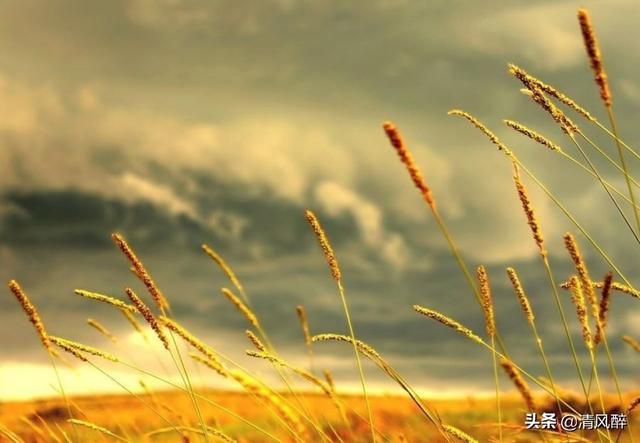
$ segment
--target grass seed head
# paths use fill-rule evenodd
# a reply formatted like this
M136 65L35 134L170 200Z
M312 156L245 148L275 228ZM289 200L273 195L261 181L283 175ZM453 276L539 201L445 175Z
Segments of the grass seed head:
M401 161L405 166L415 186L420 192L423 198L429 206L435 209L436 205L431 189L427 184L411 153L405 143L400 133L395 124L389 121L385 121L383 124L383 128L391 144L396 151Z
M514 164L514 181L519 198L527 219L528 224L532 233L535 242L538 248L540 255L546 256L547 252L545 248L541 226L536 216L536 213L530 199L526 188L520 177L517 165Z
M149 308L137 295L132 289L126 287L125 291L127 295L137 310L143 317L149 325L153 330L158 338L162 343L165 349L169 350L169 343L167 338L161 328L157 320Z
M610 306L610 301L613 279L613 274L610 272L605 275L603 282L603 286L601 291L601 295L598 312L599 316L599 321L596 322L596 334L594 338L594 344L596 345L600 343L603 337L605 328L608 320L608 314Z
M443 314L425 307L418 305L414 305L413 307L416 312L420 314L424 315L450 328L455 330L465 336L480 344L484 343L480 337L475 334L468 328L462 325L458 322L450 318Z
M531 324L533 324L535 317L528 298L526 294L518 276L516 272L512 267L507 268L507 273L519 302L528 322Z
M640 353L640 342L637 340L627 335L626 335L621 338L634 350Z
M589 58L590 64L594 74L595 81L599 89L601 99L607 108L611 108L612 104L612 98L608 82L608 78L603 65L602 56L591 19L587 9L582 8L578 10L578 18L586 51Z
M18 282L14 280L11 280L8 285L11 292L16 298L27 316L28 319L32 324L36 330L44 347L49 351L51 351L51 344L45 328L40 316L35 306L30 300Z
M504 123L508 126L520 133L542 145L554 151L562 151L562 149L556 144L535 131L517 122L510 120L504 120Z
M591 307L592 314L595 321L599 322L600 317L599 310L599 305L588 269L579 248L575 237L570 233L565 233L564 238L565 246L573 262L578 275L579 280L588 302Z
M113 240L130 262L133 267L134 274L141 280L151 295L156 305L161 310L169 309L169 305L168 301L148 272L141 261L123 236L117 233L112 235Z
M250 330L246 330L245 333L247 337L252 343L256 348L259 351L263 353L267 353L267 349L266 347L256 335Z
M505 372L511 380L520 393L527 406L527 411L536 411L537 409L533 397L532 392L529 386L514 363L510 360L502 358L500 363Z
M229 299L232 303L238 310L247 320L250 324L259 329L259 323L257 317L253 311L234 293L230 289L226 288L222 288L221 291L224 296Z
M593 340L591 330L588 319L583 290L583 287L579 279L575 276L571 277L570 285L572 297L572 301L576 309L577 317L582 330L583 340L588 349L593 349Z
M443 428L447 433L456 438L464 442L469 443L478 443L478 441L463 431L451 425L444 424Z
M77 295L89 299L112 305L121 309L129 311L131 313L137 313L135 306L126 303L114 297L109 296L97 293L79 289L77 289L73 292Z
M496 332L495 315L490 285L488 275L484 266L479 266L476 273L480 288L480 293L485 320L486 329L488 337L494 337Z
M311 343L311 337L309 325L307 316L306 311L302 305L298 305L296 308L297 315L299 319L303 333L304 338L306 346L310 349Z
M95 329L100 333L110 340L110 341L114 343L118 341L117 340L116 338L106 327L96 320L92 318L88 318L87 320L87 324Z
M539 79L530 75L523 69L513 64L508 64L508 72L522 82L525 87L525 90L531 94L532 87L537 87L545 93L553 97L579 114L591 122L595 122L596 120L588 111L579 105L572 99L561 92L552 86L545 83Z
M467 112L462 110L455 109L448 112L448 115L455 116L459 116L464 118L470 122L474 126L486 135L489 139L499 150L504 152L508 157L513 157L513 153L506 147L494 133L487 128L484 124L474 117Z
M231 267L224 259L221 255L217 253L214 249L204 243L202 246L203 251L219 266L226 275L229 280L238 290L241 295L244 294L244 289L240 281Z
M340 282L342 278L340 268L336 257L332 247L325 232L316 216L312 211L307 209L305 212L305 216L315 235L324 254L332 276L337 282Z

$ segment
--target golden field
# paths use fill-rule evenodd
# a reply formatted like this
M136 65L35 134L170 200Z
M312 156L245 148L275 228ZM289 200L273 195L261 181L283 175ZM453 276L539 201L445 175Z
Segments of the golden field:
M72 398L73 403L83 418L128 437L133 441L166 442L180 440L174 435L167 433L146 437L142 436L155 430L167 427L141 402L126 394ZM399 395L371 396L377 427L384 436L382 441L401 442L435 442L446 441L416 415L416 408L405 398ZM43 418L51 429L59 435L58 426L72 436L70 428L66 421L66 411L64 403L57 399L2 404L0 411L0 421L28 442L47 442L52 440L47 428L42 426L39 417ZM431 402L442 415L443 419L483 441L489 441L495 427L495 400L491 398L478 398L470 397L465 399L437 400ZM330 401L318 394L303 394L303 400L313 415L325 415L327 423L323 428L330 437L335 431L344 441L368 441L367 424L352 416L354 426L350 431L346 430L337 413L331 413ZM277 429L278 423L246 393L223 391L207 391L206 395L225 407L242 413L243 417L267 429ZM238 422L215 407L207 406L202 408L208 424L237 437L238 442L267 442L273 440ZM186 427L195 418L181 415L190 409L190 399L183 394L172 392L156 392L151 396L142 394L141 398ZM536 434L524 431L517 423L524 423L525 404L514 394L507 394L502 399L506 419L510 424L505 434L506 441L515 442L540 441ZM361 414L366 413L362 396L344 395L345 402ZM105 441L105 437L96 432L79 429L81 441ZM338 436L333 436L332 441L339 441ZM288 436L275 433L284 439ZM619 441L629 441L625 436ZM26 423L26 417L33 425ZM568 441L564 438L557 441Z

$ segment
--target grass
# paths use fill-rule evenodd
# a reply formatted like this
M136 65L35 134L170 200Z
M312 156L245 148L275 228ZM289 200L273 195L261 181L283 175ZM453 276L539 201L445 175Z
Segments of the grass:
M336 442L571 441L632 442L638 438L635 413L640 397L621 384L609 341L623 339L635 350L640 349L637 340L607 326L612 291L640 299L639 292L585 227L527 165L480 120L464 110L453 110L448 114L464 118L492 142L514 168L514 191L522 204L513 211L521 211L531 231L531 248L540 254L540 268L547 277L550 295L559 317L535 317L514 268L506 268L544 368L544 374L536 374L510 357L494 307L501 299L492 295L491 279L483 265L477 267L477 281L473 279L464 256L437 205L436 197L396 125L385 121L383 129L445 239L485 320L486 331L473 331L445 314L417 304L414 313L425 317L425 328L445 326L459 333L490 354L495 396L446 400L422 397L388 360L355 333L348 299L336 254L316 215L308 209L304 214L320 246L337 289L336 301L344 312L344 331L312 332L304 307L297 306L308 365L302 368L284 359L266 333L240 280L225 259L208 245L202 249L227 277L234 289L222 288L222 293L247 321L247 345L252 347L244 357L260 360L276 372L280 383L270 382L244 365L247 360L222 354L191 333L173 317L169 298L163 293L131 245L120 234L113 234L113 240L148 293L139 295L127 288L120 297L77 289L84 303L105 303L122 312L134 330L145 338L139 349L121 349L123 355L113 355L66 338L53 336L41 319L27 292L14 280L8 285L49 355L59 384L60 397L3 404L0 408L0 442L80 442L103 441L147 442L158 441ZM628 229L619 240L639 244L640 221L634 187L639 187L625 152L640 160L640 156L619 136L608 79L589 12L581 8L578 15L585 46L610 129L571 98L518 67L509 64L509 72L522 83L534 106L540 107L567 136L568 145L580 152L578 158L541 134L513 120L504 120L508 127L560 154L599 183ZM624 430L582 430L571 433L524 429L524 416L526 412L573 414L628 413L630 422ZM315 347L328 340L351 346L362 392L349 394L332 380L330 368L320 368L314 360ZM89 365L120 386L126 394L69 397L57 371L61 366ZM581 392L575 393L564 388L554 374L554 360L544 349L539 326L559 319L567 344L567 358L573 361ZM564 253L560 239L545 239L544 220L539 220L524 182L528 176L583 235L579 239L569 232L564 235ZM363 363L366 358L395 383L403 395L372 395ZM105 364L137 372L142 380L152 380L165 387L152 389L143 382L136 393L115 378ZM626 192L619 190L598 169L579 141L585 140L626 183ZM594 282L580 251L586 244L599 254L608 273L604 283ZM133 353L148 352L161 362L168 356L175 367L163 366L161 374L135 364L128 358ZM561 276L570 284L560 284L550 261L548 248L574 267L573 275ZM236 387L236 391L217 391L198 386L193 380L218 376ZM111 344L120 342L100 320L88 319L88 323ZM599 131L611 138L613 146L599 146L586 133ZM570 289L576 314L566 315L561 298ZM605 377L614 383L616 392L606 392ZM582 330L582 340L574 340L572 330ZM636 227L631 224L628 210L634 211ZM617 150L619 164L606 150ZM604 353L607 369L598 361ZM579 125L572 119L575 112L581 120ZM579 355L588 355L588 361L580 361Z

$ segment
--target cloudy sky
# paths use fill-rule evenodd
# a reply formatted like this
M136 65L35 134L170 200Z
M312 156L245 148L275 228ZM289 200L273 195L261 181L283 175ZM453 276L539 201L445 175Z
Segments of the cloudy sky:
M493 283L500 327L515 358L537 375L543 370L503 268L516 266L531 297L554 372L568 389L578 386L551 294L513 188L509 163L480 134L463 121L445 115L450 108L465 108L491 126L550 187L635 282L638 247L598 184L560 157L508 132L500 120L512 117L543 132L573 153L559 129L519 91L520 85L506 73L506 64L513 61L573 96L606 122L584 53L574 12L582 4L591 9L611 79L622 134L630 145L639 145L634 127L640 96L637 74L639 30L636 21L640 7L632 1L612 1L603 6L591 1L446 1L374 0L358 2L283 0L118 0L110 2L7 0L0 3L0 277L18 279L39 308L50 332L137 357L138 363L153 368L154 358L134 349L141 345L119 314L72 295L76 287L122 296L125 285L140 288L110 238L112 231L125 234L173 303L175 317L218 349L242 359L245 323L218 291L229 282L199 249L203 241L213 246L234 266L269 334L284 356L296 363L307 364L294 306L305 304L313 333L346 331L338 295L303 213L311 207L325 225L340 260L357 335L377 348L415 386L427 392L479 392L491 388L491 358L485 351L411 311L415 302L438 309L482 332L482 316L428 211L385 138L380 122L391 118L403 131L471 268L485 263ZM45 353L7 289L0 299L0 397L10 398L52 394L53 377ZM619 296L614 299L609 340L627 387L635 385L636 356L622 345L622 334L639 335L635 301ZM528 182L548 240L552 263L560 280L571 273L561 236L571 226L534 183ZM347 346L324 344L316 346L316 365L333 369L339 385L355 386L356 376ZM62 371L71 391L116 390L115 384L88 368ZM98 319L121 338L114 348L84 323L88 316ZM595 277L610 269L579 235ZM367 367L368 380L381 391L394 388L374 367ZM605 176L624 190L619 174L593 156ZM615 147L598 130L585 128L612 155ZM115 366L118 379L135 386L136 376ZM244 363L267 375L270 368L246 359Z

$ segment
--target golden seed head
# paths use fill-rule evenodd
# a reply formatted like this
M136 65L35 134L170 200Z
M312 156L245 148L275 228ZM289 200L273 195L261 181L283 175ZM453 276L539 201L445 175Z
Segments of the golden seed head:
M443 428L447 433L456 438L464 442L469 443L478 443L478 441L463 431L451 425L444 424Z
M66 352L75 357L81 361L86 362L88 362L88 359L74 347L71 346L65 342L61 341L56 341L54 344L61 349Z
M335 382L332 375L331 371L327 369L324 369L323 372L324 377L327 383L331 388L331 390L335 392Z
M503 120L505 124L520 133L541 144L554 151L563 151L558 145L541 135L535 131L517 122L510 120Z
M244 289L232 268L228 264L218 253L209 246L203 243L202 247L203 251L220 267L227 277L231 282L238 290L241 295L245 294L244 293Z
M250 330L246 330L245 333L247 337L252 343L256 348L260 352L264 353L268 352L266 347L256 335Z
M416 312L426 316L446 326L455 330L465 336L480 344L484 343L480 337L475 334L468 328L462 325L456 321L438 312L422 306L418 305L414 305L413 308Z
M151 295L157 307L161 310L168 309L169 305L168 301L164 295L160 290L142 263L128 243L122 235L116 233L111 236L113 240L130 262L134 269L134 273L143 283Z
M411 153L405 143L400 133L395 124L389 121L385 121L383 124L383 128L391 144L396 151L401 161L405 166L415 186L420 192L423 198L429 206L435 209L436 205L430 188L427 184Z
M494 337L496 332L495 315L491 291L489 283L488 275L484 266L479 266L476 273L480 289L480 293L485 320L486 330L489 337Z
M571 137L576 132L580 132L578 126L547 98L543 90L536 85L531 85L530 89L532 93L531 96L532 100L542 107L559 125L564 132Z
M32 303L18 282L14 280L11 280L8 285L10 290L16 298L26 314L28 319L32 324L36 330L44 347L49 351L52 349L46 330L40 316L36 308Z
M566 233L564 237L565 246L571 257L578 275L579 280L582 286L582 289L586 295L587 300L591 307L591 309L594 320L599 321L600 316L599 311L599 305L586 264L580 252L577 242L571 233Z
M158 317L158 322L163 326L172 331L182 338L186 342L192 346L207 357L208 359L217 361L218 359L217 355L212 349L190 332L187 329L177 322L165 316Z
M153 330L158 338L162 343L165 349L169 350L169 343L167 338L161 328L157 320L149 308L137 295L132 289L126 287L125 291L127 295L137 310L143 317L149 325Z
M465 111L455 109L448 112L448 115L455 116L459 116L464 118L470 122L474 126L486 135L493 144L497 146L498 150L503 151L508 157L513 157L513 153L501 142L495 134L491 131L482 123L477 119Z
M346 335L329 333L325 333L323 334L319 334L312 336L312 342L327 341L340 341L350 343L354 342L352 338ZM369 345L360 340L356 339L355 344L358 350L365 355L371 358L372 357L381 360L383 360L379 353Z
M96 356L115 362L119 362L119 359L115 356L105 351L77 342L54 336L50 336L51 340L55 345L60 347L65 346L73 348L77 351L82 352Z
M626 285L616 282L611 282L611 289L627 294L635 298L640 299L640 292L636 289ZM595 288L603 288L605 282L594 282L593 284Z
M541 227L530 199L526 188L524 184L521 180L517 166L514 163L514 180L517 192L527 219L528 224L532 233L535 242L539 250L539 252L542 256L546 256L547 252L544 246L544 240Z
M216 372L220 375L226 378L230 375L228 371L217 358L213 359L205 357L199 354L193 353L189 353L190 357L199 362L205 365Z
M518 369L512 361L501 357L500 363L505 372L512 381L522 396L529 411L535 411L537 410L530 387L522 376Z
M610 306L610 301L613 279L613 274L610 272L605 275L603 280L603 284L598 312L599 316L598 321L596 321L596 333L594 340L595 345L599 344L603 337L608 318L608 314Z
M572 297L572 301L576 309L577 317L582 329L582 334L584 342L589 349L593 349L593 343L591 331L588 320L582 284L578 278L572 275L570 283Z
M634 398L627 409L626 413L628 414L634 410L640 403L640 396Z
M134 329L137 332L142 335L146 338L146 336L141 326L134 316L132 312L127 309L120 309L120 311L131 325ZM134 311L137 312L137 310Z
M553 97L590 121L595 122L596 120L588 111L579 105L573 100L552 86L545 83L529 74L521 68L512 64L508 64L508 72L522 82L525 87L525 89L520 90L531 97L533 95L532 90L534 86Z
M77 289L73 292L77 295L89 299L109 304L130 312L131 313L137 312L135 307L120 300L114 297L109 296L97 293L79 289Z
M122 437L117 435L109 430L103 427L97 425L93 423L77 419L68 419L67 422L75 425L79 425L98 432L104 434L121 441L128 441Z
M324 230L316 216L312 211L307 209L305 212L305 216L315 235L325 256L327 262L332 276L338 283L342 280L340 268L336 256Z
M111 341L115 343L117 340L116 338L106 327L96 320L91 318L87 318L87 324L95 329L100 333L106 337Z
M303 305L297 305L296 310L300 322L306 346L310 349L311 343L311 337L309 325L305 309Z
M640 352L640 342L639 342L635 339L627 335L626 335L621 338L629 345L629 346L637 352Z
M257 317L251 309L236 295L228 288L222 288L221 291L224 296L227 297L238 310L247 320L252 325L257 328L259 328L259 323Z
M520 303L522 310L524 313L528 322L533 324L535 318L528 298L526 294L518 276L514 268L509 267L507 270L508 277L512 284L515 293Z
M601 98L607 108L611 108L612 104L612 99L607 76L604 67L601 53L590 16L588 10L581 7L578 11L578 17L587 54L589 58L591 67L594 73L595 81L599 89Z

